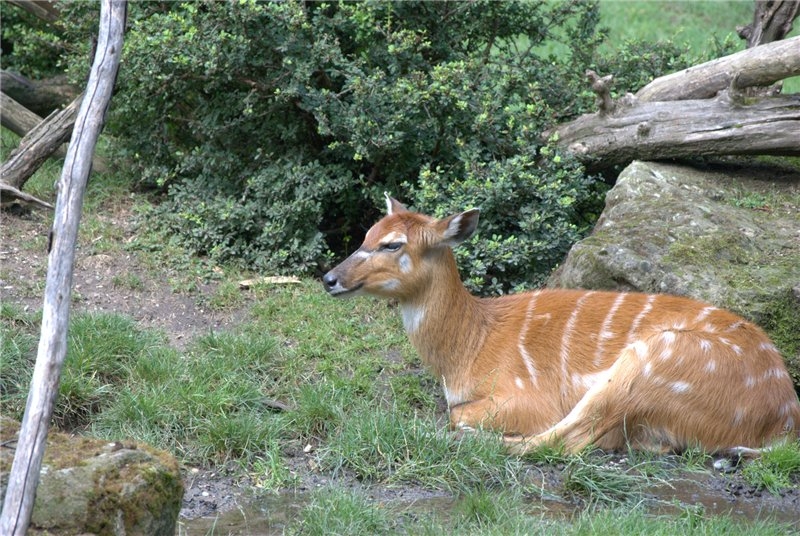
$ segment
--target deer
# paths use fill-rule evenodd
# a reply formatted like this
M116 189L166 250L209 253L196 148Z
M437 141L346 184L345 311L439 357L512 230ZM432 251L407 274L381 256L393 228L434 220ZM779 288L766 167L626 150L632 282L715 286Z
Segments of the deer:
M534 291L483 298L472 295L461 281L452 248L471 237L478 227L479 208L439 219L412 211L386 193L387 214L369 229L360 248L323 276L323 286L335 298L366 295L397 300L407 336L430 372L440 380L448 408L450 429L458 433L489 431L498 433L512 454L522 455L545 444L575 454L590 446L608 451L633 450L666 453L698 448L710 453L754 457L778 442L795 440L800 432L800 403L779 350L758 326L729 311L690 298L665 294L542 288Z

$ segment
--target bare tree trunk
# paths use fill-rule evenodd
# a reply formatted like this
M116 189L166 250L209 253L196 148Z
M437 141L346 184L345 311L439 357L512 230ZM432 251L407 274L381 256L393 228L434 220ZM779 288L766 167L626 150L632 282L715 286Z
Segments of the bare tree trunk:
M746 26L737 27L737 34L746 41L748 48L782 39L791 32L794 19L798 16L800 9L800 0L756 0L756 5L753 22Z
M71 143L58 186L59 193L52 231L52 248L50 252L42 318L41 338L16 452L8 480L8 485L0 518L0 534L8 536L23 536L29 525L45 447L47 434L58 390L61 371L66 353L67 331L75 250L84 193L90 170L92 153L105 120L121 55L127 6L125 0L102 0L101 5L98 46L83 101L75 126Z

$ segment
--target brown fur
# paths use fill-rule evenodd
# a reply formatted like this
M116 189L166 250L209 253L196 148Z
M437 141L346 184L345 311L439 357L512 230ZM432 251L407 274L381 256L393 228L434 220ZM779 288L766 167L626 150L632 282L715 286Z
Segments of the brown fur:
M389 214L370 229L361 248L323 278L333 295L369 294L399 299L409 338L432 373L442 381L449 406L452 429L493 429L504 433L511 450L520 453L542 443L563 443L568 451L577 451L591 443L606 449L634 448L661 451L699 446L709 451L723 451L738 447L761 448L785 436L796 438L800 432L800 405L780 354L760 328L729 312L678 296L567 290L544 290L496 298L476 298L462 286L450 246L469 237L477 225L478 211L470 211L440 220L408 211L398 202L389 198Z

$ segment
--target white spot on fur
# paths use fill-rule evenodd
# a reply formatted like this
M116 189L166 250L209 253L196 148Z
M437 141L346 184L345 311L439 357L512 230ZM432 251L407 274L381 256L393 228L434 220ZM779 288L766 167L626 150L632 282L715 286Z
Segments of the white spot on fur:
M712 346L712 342L706 339L701 339L700 338L699 343L701 349L704 353L708 353L711 350Z
M701 329L706 332L709 333L715 333L717 330L716 326L710 323L705 323Z
M763 375L761 379L766 380L773 378L779 379L784 377L788 377L788 372L776 367L768 369Z
M403 254L399 260L399 267L402 273L406 273L406 274L411 272L413 268L413 262L408 254Z
M368 252L360 249L358 250L352 254L352 258L357 259L365 259L371 255L372 254Z
M739 356L743 355L743 351L741 347L735 344L734 343L731 347L735 354Z
M639 359L642 360L647 358L649 353L649 348L647 344L643 341L639 340L628 346L633 349Z
M674 342L676 338L676 334L672 331L664 331L661 335L664 344L668 345L672 345Z
M767 342L763 342L759 344L759 349L763 350L764 351L775 353L779 353L776 346L774 344Z
M742 422L744 418L745 414L745 409L738 407L737 407L734 413L733 424L733 426L739 426Z
M391 279L382 283L381 286L384 290L395 290L400 286L400 282L396 279Z
M423 320L425 315L425 308L421 306L420 307L408 305L402 305L401 310L404 327L407 333L411 334L417 331Z
M739 320L730 325L725 331L728 332L736 331L744 325L744 321Z
M695 323L698 323L704 321L713 311L717 310L717 308L712 306L707 306L703 308L695 319Z
M755 386L756 382L756 379L752 376L748 375L745 379L744 383L747 388L751 388Z
M649 361L644 365L643 370L643 374L645 377L649 377L651 373L652 369L652 365Z
M716 361L712 359L707 362L705 367L705 371L709 373L713 373L716 369Z
M516 377L515 379L515 383L518 389L523 390L525 387L524 381L519 377Z
M676 381L671 383L670 388L673 392L678 393L684 393L688 391L691 387L689 383L681 381Z
M608 372L607 369L599 372L586 374L572 373L572 386L587 390L592 388L599 380L607 376Z

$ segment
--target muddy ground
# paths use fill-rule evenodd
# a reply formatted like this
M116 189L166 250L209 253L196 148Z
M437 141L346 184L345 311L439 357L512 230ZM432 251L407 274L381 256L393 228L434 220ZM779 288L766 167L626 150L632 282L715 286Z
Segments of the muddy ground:
M231 328L243 318L249 302L234 310L213 310L204 306L214 289L214 285L200 282L192 294L174 292L169 283L169 273L146 267L136 253L124 248L115 248L119 253L105 253L97 248L107 237L82 235L76 258L73 292L73 311L98 311L123 313L136 319L142 327L162 329L176 348L182 348L198 334ZM21 215L4 210L0 216L0 299L33 311L41 309L46 275L46 243L53 213L35 210ZM656 486L647 493L666 502L674 500L686 505L699 504L709 513L727 513L750 518L768 514L787 521L800 519L800 490L795 487L777 495L755 489L744 481L738 469L725 473L713 470L709 473L690 475L675 486ZM181 516L187 526L201 518L216 517L227 512L234 517L251 507L252 490L249 482L237 479L232 471L225 467L205 468L186 467L184 471L186 488ZM365 491L378 501L421 506L429 504L439 508L450 499L446 494L409 486L374 486ZM331 477L315 472L310 464L312 457L299 450L290 454L289 464L298 477L298 487L282 497L302 501L303 494L328 484ZM134 216L129 203L121 202L99 216L114 232L114 240L129 242L134 239ZM546 488L558 491L560 476L558 467L536 468ZM562 511L581 506L569 502L544 506ZM285 515L292 508L272 498L272 504ZM120 285L118 281L135 275L137 285ZM343 485L357 487L359 482L344 479Z

